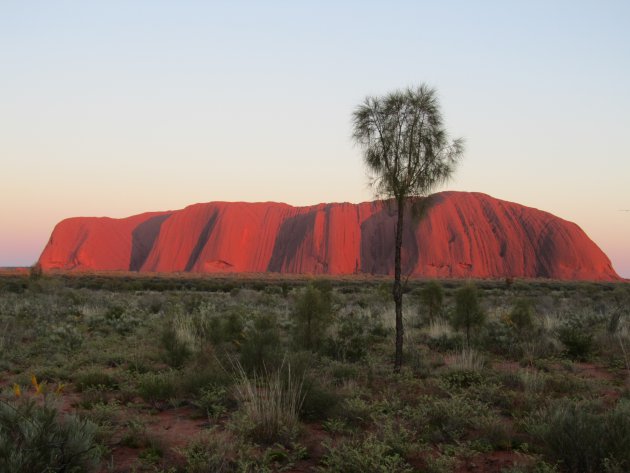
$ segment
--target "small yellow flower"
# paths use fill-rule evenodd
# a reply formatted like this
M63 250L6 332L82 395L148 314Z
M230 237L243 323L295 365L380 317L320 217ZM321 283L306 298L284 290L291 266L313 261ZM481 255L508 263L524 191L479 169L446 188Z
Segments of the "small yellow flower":
M21 393L21 388L18 384L14 383L13 386L13 392L16 397L21 397L22 391Z
M35 393L38 395L42 394L42 386L37 380L36 376L33 374L31 378L31 383L33 386L35 390Z
M65 384L63 383L58 383L56 390L57 395L58 394L61 394L63 391L65 387Z

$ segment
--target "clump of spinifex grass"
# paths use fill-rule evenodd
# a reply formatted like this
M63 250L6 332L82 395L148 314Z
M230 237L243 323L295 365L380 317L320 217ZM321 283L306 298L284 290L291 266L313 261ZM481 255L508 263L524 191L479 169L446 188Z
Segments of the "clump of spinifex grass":
M294 435L298 426L300 409L305 397L303 389L303 376L297 376L288 363L284 363L277 369L273 371L264 370L260 373L247 374L239 362L235 362L235 387L238 398L242 405L244 419L243 425L247 435L255 441L270 444L285 440L290 440Z
M469 347L464 347L452 357L452 361L451 368L464 371L481 371L485 365L485 359L481 353L474 349Z

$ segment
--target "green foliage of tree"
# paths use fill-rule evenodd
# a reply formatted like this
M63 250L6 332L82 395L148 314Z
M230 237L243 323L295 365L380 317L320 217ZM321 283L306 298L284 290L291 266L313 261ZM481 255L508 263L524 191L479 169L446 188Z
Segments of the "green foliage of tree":
M482 326L485 322L486 316L480 304L480 300L477 287L472 283L468 283L457 290L455 300L456 300L455 311L452 320L453 327L457 330L464 330L466 334L466 341L468 346L470 346L471 330Z
M433 321L437 315L441 314L444 297L444 292L440 283L436 281L430 281L421 289L420 296L421 303L426 307L428 314L429 323Z
M261 315L255 319L253 325L246 330L244 336L244 340L241 346L240 362L245 371L250 373L271 370L280 365L282 357L280 331L276 317L272 315Z
M363 150L364 161L371 175L373 185L378 195L393 199L397 212L397 222L395 232L394 282L392 292L395 303L396 323L396 345L394 367L395 371L400 371L403 357L403 339L404 331L402 313L403 297L401 252L403 237L403 221L408 200L413 197L426 197L439 185L447 181L453 173L455 164L463 154L463 143L461 139L450 141L443 124L440 108L435 90L423 84L418 87L390 93L381 97L368 97L353 112L353 139Z
M530 332L534 327L534 312L531 301L525 298L520 298L515 303L510 313L509 317L511 322L519 333L522 335Z
M296 301L294 312L294 316L296 323L293 332L293 341L295 346L309 350L318 350L321 346L327 331L332 321L332 289L330 284L320 283L319 287L314 284L309 284L299 295Z

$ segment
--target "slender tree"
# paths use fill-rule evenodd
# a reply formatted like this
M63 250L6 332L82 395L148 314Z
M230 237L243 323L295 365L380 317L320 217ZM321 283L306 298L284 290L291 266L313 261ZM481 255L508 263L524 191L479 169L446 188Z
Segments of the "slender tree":
M432 323L437 315L441 312L444 298L444 293L441 285L436 281L430 281L421 289L420 296L421 302L428 308L428 319L429 323Z
M368 97L353 112L353 138L362 148L365 163L378 196L392 198L397 210L397 222L395 232L395 251L393 295L396 317L396 344L394 370L399 372L402 364L404 331L402 315L403 295L401 260L401 253L403 238L403 222L407 201L413 197L426 197L439 185L448 180L452 174L456 163L463 154L463 143L461 139L449 140L443 122L435 90L423 84L417 87L391 93L382 97Z
M464 329L466 334L466 345L470 348L471 330L482 326L485 322L486 316L480 304L478 291L476 286L472 282L468 282L457 290L455 298L456 302L455 311L452 320L453 325L456 330Z

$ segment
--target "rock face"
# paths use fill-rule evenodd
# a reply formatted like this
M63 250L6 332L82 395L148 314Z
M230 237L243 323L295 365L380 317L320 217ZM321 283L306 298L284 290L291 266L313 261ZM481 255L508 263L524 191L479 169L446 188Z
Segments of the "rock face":
M339 275L360 273L375 274L393 274L396 209L383 200L358 204L338 203L299 207L278 203L239 203L216 202L192 205L177 211L147 213L122 219L100 218L70 218L57 224L39 260L43 269L213 273L224 272L266 272ZM416 276L467 278L512 277L536 277L583 280L619 280L608 258L577 225L539 210L496 199L482 193L443 192L424 200L426 210L421 220L407 211L403 244L403 271Z

